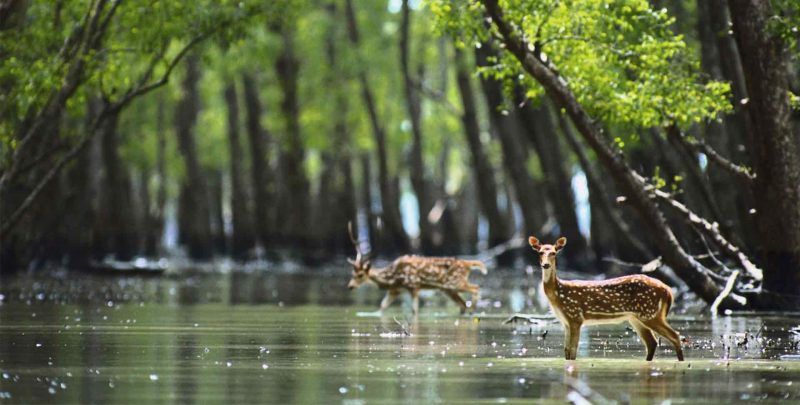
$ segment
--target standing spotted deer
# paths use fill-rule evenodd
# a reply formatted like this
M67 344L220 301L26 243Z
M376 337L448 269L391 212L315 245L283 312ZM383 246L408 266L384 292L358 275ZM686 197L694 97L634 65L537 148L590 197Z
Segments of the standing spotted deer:
M471 270L476 269L486 274L487 270L483 262L472 260L465 260L454 258L412 256L408 255L400 257L384 268L373 268L370 259L364 255L360 249L359 244L352 231L352 224L347 224L350 238L356 250L356 260L348 259L353 268L352 277L348 285L351 290L366 282L371 282L387 292L380 305L381 312L388 308L402 291L406 290L411 294L413 301L413 313L418 315L419 305L419 292L423 289L439 289L459 305L462 315L467 309L467 304L458 293L464 292L472 294L474 303L477 298L479 290L479 286L468 281Z
M581 326L585 325L629 322L635 330L647 348L647 360L652 361L657 344L654 332L668 339L675 348L678 360L683 362L683 356L679 334L665 321L673 301L671 289L659 280L643 275L632 275L600 281L570 281L558 279L556 275L556 255L566 246L566 238L562 237L558 239L555 245L541 244L537 238L530 236L529 243L535 252L539 253L543 276L543 288L554 312L565 328L565 356L567 360L575 360L577 353Z

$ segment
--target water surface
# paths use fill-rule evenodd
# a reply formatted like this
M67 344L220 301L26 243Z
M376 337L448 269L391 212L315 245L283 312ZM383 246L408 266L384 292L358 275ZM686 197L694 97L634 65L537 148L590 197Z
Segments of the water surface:
M797 315L756 315L709 318L692 314L696 307L687 306L669 320L684 337L687 361L680 364L667 343L660 345L654 362L643 362L644 350L634 332L622 325L584 328L577 362L563 361L562 327L550 317L536 289L536 280L509 271L492 273L485 279L473 278L485 286L476 316L461 317L456 306L437 293L423 298L422 315L414 321L408 311L408 302L397 303L383 317L373 313L383 294L374 288L346 291L347 274L341 269L299 269L158 277L104 277L69 274L46 278L23 275L0 282L0 401L12 403L70 402L75 403L206 403L273 403L464 402L528 402L532 399L561 403L581 397L594 401L696 403L700 402L800 400L800 361L790 360L800 353L800 337L790 329L800 324ZM536 324L503 325L503 319L517 310L542 315Z

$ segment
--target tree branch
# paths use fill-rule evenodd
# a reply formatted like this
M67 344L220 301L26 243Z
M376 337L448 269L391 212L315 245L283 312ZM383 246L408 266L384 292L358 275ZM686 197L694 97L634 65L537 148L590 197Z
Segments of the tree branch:
M0 227L0 242L4 239L36 200L45 187L50 183L66 164L76 157L89 143L96 133L100 125L108 116L118 113L133 100L168 83L169 78L173 70L194 45L211 35L214 31L210 31L192 39L173 59L162 77L155 82L146 85L140 79L140 85L131 89L120 99L110 104L105 104L101 111L89 127L88 134L63 156L44 176L18 207ZM157 61L154 59L143 77L149 77Z
M675 125L671 125L667 130L674 134L673 139L684 144L684 146L693 150L698 153L702 153L706 155L710 161L737 177L743 180L749 185L757 176L748 168L734 163L722 156L710 146L703 141L685 136Z
M640 239L636 237L626 221L611 205L612 200L609 194L607 193L600 177L594 169L584 148L580 143L563 114L558 113L558 118L561 131L577 158L587 180L589 188L589 193L597 193L597 201L601 202L599 209L608 217L611 224L643 258L649 258L654 257L652 253Z
M731 293L735 284L736 280L739 275L739 270L735 270L730 276L727 281L723 289L711 305L710 307L710 311L712 315L712 318L716 318L718 313L718 308L725 298L729 296ZM747 301L744 297L735 296L739 299Z
M481 0L487 17L498 33L507 50L518 60L526 72L541 84L547 94L557 105L565 110L584 139L595 152L600 160L641 217L667 264L684 280L691 289L707 302L712 302L719 294L721 287L709 276L710 270L686 253L669 226L663 213L649 195L643 178L627 165L623 154L608 143L602 129L581 104L565 79L555 71L550 62L545 62L537 58L531 50L531 45L524 38L515 25L505 20L505 15L497 0ZM726 299L725 304L734 307L741 307L741 303Z
M461 116L461 111L453 104L449 101L444 93L438 90L430 88L417 80L412 80L413 85L420 93L434 101L441 104L447 111L457 116Z
M683 214L687 222L694 226L696 226L709 236L714 242L724 252L739 262L747 275L758 281L763 280L763 271L754 264L739 248L728 241L719 231L717 223L712 223L693 212L685 205L675 200L667 193L654 187L650 186L650 190L654 196L662 200L675 210Z

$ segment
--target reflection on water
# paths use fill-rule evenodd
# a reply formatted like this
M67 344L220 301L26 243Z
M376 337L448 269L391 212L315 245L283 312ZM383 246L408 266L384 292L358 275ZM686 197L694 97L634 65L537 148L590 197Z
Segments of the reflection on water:
M671 399L676 402L800 399L800 362L775 360L782 355L800 354L800 341L790 329L800 323L796 316L723 317L716 320L679 315L670 322L685 336L687 361L679 364L666 344L660 347L654 363L643 362L644 350L633 332L620 325L584 328L578 362L561 361L563 331L552 319L537 325L502 325L502 318L518 309L544 314L540 299L528 296L535 282L509 272L496 271L485 281L478 317L458 317L458 309L440 294L428 295L420 319L410 321L407 306L396 305L383 317L357 315L375 310L382 294L373 287L347 292L344 270L314 269L294 272L238 272L163 278L125 278L74 276L44 279L25 276L0 280L0 401L27 403L48 401L90 403L158 401L184 403L207 402L245 403L272 402L329 403L343 401L439 401L547 398L560 401L582 397L595 402L605 399L648 403Z

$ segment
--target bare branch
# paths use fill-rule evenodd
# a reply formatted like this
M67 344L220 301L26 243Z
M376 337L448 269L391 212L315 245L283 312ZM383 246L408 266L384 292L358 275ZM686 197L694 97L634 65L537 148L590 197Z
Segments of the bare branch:
M111 104L104 105L103 109L93 121L88 130L88 134L63 156L57 162L44 176L18 207L0 227L0 242L4 239L36 200L45 187L50 183L66 164L76 157L89 143L94 136L101 123L109 116L117 113L134 99L160 87L167 83L172 72L177 65L192 47L213 33L213 31L194 38L180 51L170 63L164 75L157 81L146 85L142 83L139 87L131 89L119 100ZM154 60L144 76L149 76L155 64Z
M736 280L740 273L739 270L735 270L728 279L725 286L718 296L714 301L710 307L712 318L716 318L718 313L718 308L725 298L729 296L731 293L735 284ZM743 306L746 302L746 299L743 297L732 295L732 298L738 300Z
M193 47L214 33L214 30L203 34L194 38L186 45L181 50L169 64L166 71L158 81L129 90L122 98L114 103L112 109L117 111L123 108L134 99L150 92L168 83L171 73L177 65ZM154 68L154 64L151 64L145 76L149 76Z
M412 80L414 87L422 94L434 101L441 104L447 111L457 116L461 116L461 111L453 104L449 101L444 93L438 90L430 88L417 80Z
M748 168L734 163L722 156L710 146L703 141L685 136L676 126L672 125L667 131L675 131L674 139L682 143L687 147L698 153L704 153L709 159L709 160L735 176L740 178L749 184L755 179L756 175Z
M38 183L16 210L9 217L0 228L0 241L2 241L13 228L38 197L42 190L46 187L68 162L72 160L89 142L94 136L88 135L77 144L52 167Z
M657 198L662 200L675 210L683 214L686 220L691 224L696 226L709 236L721 250L738 261L748 276L758 281L763 280L763 271L754 264L739 248L728 241L719 231L717 223L712 223L693 212L685 205L673 199L671 195L650 185L650 190Z

